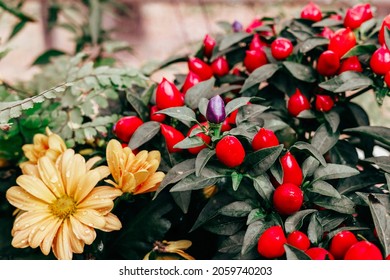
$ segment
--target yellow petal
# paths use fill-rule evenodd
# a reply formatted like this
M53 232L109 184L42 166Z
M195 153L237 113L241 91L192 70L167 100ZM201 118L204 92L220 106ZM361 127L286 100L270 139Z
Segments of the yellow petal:
M64 260L71 260L73 255L72 253L70 240L69 233L69 229L66 223L62 223L60 227L57 232L57 234L54 239L53 242L53 252L57 259Z
M82 177L86 172L86 167L85 160L81 155L77 154L75 154L71 159L72 163L67 163L67 168L64 173L62 173L63 177L65 173L65 181L64 179L66 193L70 196L73 197L75 192L76 192L77 186L79 182Z
M52 248L54 238L57 236L57 233L62 223L62 220L56 217L53 217L52 223L49 225L47 229L47 233L44 238L40 245L41 251L44 253L42 254L48 255L50 252L51 246Z
M29 175L20 175L16 180L17 184L29 193L37 198L38 198L48 203L52 203L56 198L52 192L49 189L39 178Z
M81 222L90 227L97 228L99 229L104 227L106 222L104 216L101 215L98 211L91 209L81 209L74 214L74 217L80 221Z
M68 229L69 238L71 246L71 249L73 253L82 253L84 249L84 242L76 236L72 229L72 226L69 219L67 219L63 222L67 225L66 226Z
M117 216L111 213L109 213L105 216L106 222L105 227L100 229L103 231L108 232L115 230L120 230L122 227L122 225L120 221Z
M6 197L10 204L11 204L17 208L27 211L32 210L41 210L48 209L48 204L44 201L37 198L33 196L22 188L18 186L16 186L8 189L6 193Z
M41 157L38 161L38 168L41 179L50 189L58 199L60 197L64 194L64 188L61 176L58 170L54 164L49 158L45 156L46 157Z
M27 175L31 175L40 178L40 177L37 165L30 162L24 162L19 165L21 169L23 174Z
M30 233L30 230L28 229L20 231L15 231L13 235L13 238L11 242L11 245L16 248L25 248L29 246L28 241L28 237Z
M132 162L130 168L127 168L125 169L131 172L135 172L141 168L144 164L146 161L148 154L148 152L146 151L140 151L136 156Z
M140 170L136 172L134 172L134 177L136 186L139 186L137 185L141 184L146 181L150 174L147 170Z
M74 200L77 202L81 202L92 190L97 184L99 182L100 178L99 173L96 171L93 170L89 171L81 177L80 177L74 192Z
M91 170L94 165L103 158L100 158L102 157L96 156L94 157L89 159L86 163L87 170Z
M184 259L191 260L195 260L195 258L185 252L181 250L179 250L175 253L177 254L184 258Z
M154 151L150 151L148 154L147 161L157 160L160 164L161 158L161 153L159 151L155 150Z
M48 138L48 144L49 148L61 153L65 151L66 150L66 146L63 140L59 135L55 134L51 134Z
M117 140L113 139L114 140L110 140L107 146L106 152L106 156L109 169L115 181L118 182L119 179L121 174L120 173L121 160L122 150L121 144Z
M108 167L106 166L100 166L93 169L93 170L98 172L99 174L100 180L104 178L105 178L110 175L110 172Z
M122 175L121 182L119 183L120 189L124 192L132 193L136 187L136 182L133 174L131 173L125 173L127 174Z
M44 212L40 211L38 212L25 212L20 215L15 219L14 226L14 230L23 230L31 227L32 228L38 223L50 217L51 215L49 211Z
M90 245L94 241L96 237L96 233L94 229L90 227L89 227L82 223L77 219L71 216L70 218L70 222L72 230L76 237L84 242L85 244Z
M192 244L192 242L188 240L180 240L178 241L171 241L167 242L168 244L169 245L165 247L165 250L166 252L175 253L179 250L184 250L189 248Z
M123 194L121 190L106 186L100 186L102 187L97 187L93 189L89 195L79 204L77 206L78 209L88 208L93 209L99 211L102 215L106 215L106 211L111 211L113 206L113 200L119 196Z
M162 172L156 172L145 181L144 183L137 187L137 190L133 193L135 194L139 194L156 191L159 185L165 176L166 175Z
M52 216L48 215L42 220L34 224L34 226L30 233L28 241L30 245L31 246L29 247L36 248L42 243L44 238L55 224L55 218Z

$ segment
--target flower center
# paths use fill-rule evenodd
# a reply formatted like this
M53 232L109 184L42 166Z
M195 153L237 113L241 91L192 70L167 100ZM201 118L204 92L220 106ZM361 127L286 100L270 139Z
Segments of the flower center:
M60 218L60 219L64 219L75 213L76 209L76 204L73 199L66 195L59 198L54 202L50 205L50 209L54 215Z

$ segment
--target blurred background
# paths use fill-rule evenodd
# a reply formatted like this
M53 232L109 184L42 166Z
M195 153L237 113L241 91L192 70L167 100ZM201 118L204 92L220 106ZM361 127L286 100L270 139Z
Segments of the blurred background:
M105 40L104 51L112 53L121 66L134 67L145 67L179 54L189 54L199 48L205 35L222 32L220 21L231 23L236 20L242 23L244 27L257 17L277 17L281 19L300 15L300 9L310 1L298 0L273 1L269 0L83 0L0 0L0 52L8 51L0 61L0 81L11 83L29 79L40 70L36 65L42 62L36 60L43 54L58 55L62 53L73 54L82 49L91 52L101 51L85 44L86 41ZM372 96L362 96L359 101L370 114L373 124L387 125L390 118L390 105L389 98L385 98L385 104L379 108ZM323 11L348 8L362 1L345 1L317 0L313 1L321 7ZM390 0L367 1L376 8L375 15L379 18L390 13ZM160 76L151 77L158 82Z

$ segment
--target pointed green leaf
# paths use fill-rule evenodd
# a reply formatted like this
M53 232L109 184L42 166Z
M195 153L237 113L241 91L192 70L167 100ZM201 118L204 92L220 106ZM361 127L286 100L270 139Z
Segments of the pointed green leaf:
M319 180L313 183L311 188L309 189L312 193L313 192L330 197L341 198L341 196L339 192L330 184L325 181Z
M310 51L319 46L329 45L329 39L325 38L318 37L316 38L310 38L303 42L299 49L301 53L305 54Z
M252 99L249 97L239 97L237 98L236 98L227 103L225 107L226 115L228 115L230 114L237 109L243 106L247 105L247 103Z
M364 55L366 54L371 56L377 49L377 46L372 44L373 45L357 45L351 49L346 53L345 53L341 59L349 58L350 57Z
M265 223L264 221L260 220L258 220L249 225L245 233L244 240L242 246L241 254L244 255L247 253L257 245L257 242L260 236L266 229L269 225L269 223Z
M316 214L315 214L311 216L307 231L310 242L316 246L321 240L323 236L323 230L322 226L319 221Z
M280 67L276 64L267 64L260 67L253 71L245 81L243 86L240 92L243 92L250 88L267 80L272 77L279 68Z
M343 195L342 194L341 198L337 198L331 197L322 196L316 197L313 201L316 205L344 214L351 214L355 213L355 205L353 201L347 197Z
M215 154L215 150L214 149L210 149L206 148L202 150L201 150L197 156L196 158L195 165L195 172L196 176L199 176L207 163Z
M236 201L229 204L228 204L220 209L219 212L222 215L232 217L245 217L249 214L252 209L252 206L246 202L244 201Z
M302 141L298 141L289 149L292 150L296 149L304 152L307 153L316 159L322 164L320 165L326 166L327 163L322 155L315 146Z
M381 126L361 126L359 127L346 129L343 131L349 134L360 134L369 136L378 141L387 145L390 145L390 128Z
M243 178L243 175L240 173L234 172L231 174L232 182L232 187L234 191L238 191L236 190L238 189Z
M234 33L224 36L219 46L219 51L221 51L230 47L235 44L239 43L240 42L248 37L253 36L253 35L249 33L237 32L239 33Z
M312 67L308 66L298 63L288 61L284 61L283 64L288 71L290 72L293 77L301 81L307 82L311 83L316 81L316 75L314 70Z
M261 175L254 178L253 177L253 182L255 190L256 190L263 199L267 201L271 201L272 194L274 190L274 188L267 175Z
M375 226L376 232L377 230L378 237L383 247L386 256L390 255L390 215L389 213L390 209L386 209L384 205L380 203L380 202L374 195L370 194L368 197L370 210Z
M350 177L359 174L358 170L345 165L337 164L328 164L324 167L322 166L317 169L314 174L314 179L317 180L324 180L337 179Z
M160 129L160 122L150 121L145 123L144 123L139 127L137 129L132 136L129 143L129 147L132 149L135 149L146 143L159 133Z
M286 256L287 260L311 260L311 258L303 251L294 247L294 246L288 244L284 244L284 247L286 252Z
M191 200L191 197L192 191L185 191L183 192L172 192L171 194L173 198L176 203L185 214L189 211L188 210Z
M180 106L182 107L173 107L158 111L157 113L164 114L181 121L182 122L187 125L188 123L193 122L197 122L195 112L191 109L185 106Z
M296 230L298 230L302 227L305 217L315 212L317 212L317 210L313 209L306 209L308 210L303 210L299 211L292 215L287 218L284 226L287 234L288 234Z
M197 109L200 101L203 98L209 99L213 97L214 95L213 89L215 82L215 78L213 77L209 79L201 82L197 84L192 87L186 92L185 99L185 103L189 108L193 109Z
M280 144L280 145L273 147L261 149L255 152L251 153L247 155L243 164L244 167L249 169L251 173L256 174L260 174L267 171L275 162L278 158L283 149L283 144Z

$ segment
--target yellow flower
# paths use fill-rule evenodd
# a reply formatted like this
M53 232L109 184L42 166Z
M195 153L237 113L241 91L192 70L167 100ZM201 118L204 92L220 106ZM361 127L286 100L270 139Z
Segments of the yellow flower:
M29 247L36 248L40 246L41 251L47 256L51 248L58 259L72 259L73 253L82 253L85 244L91 244L96 238L95 229L106 231L120 230L121 222L111 211L114 205L113 200L122 194L120 190L107 186L95 187L99 181L109 175L108 166L101 166L91 170L91 168L96 159L86 162L80 154L75 154L72 149L67 149L58 159L55 164L48 156L39 157L36 168L31 167L26 169L26 173L18 177L16 181L18 185L10 188L6 194L8 201L14 206L21 210L15 220L12 231L13 238L12 245L17 248L24 248Z
M122 148L121 144L117 140L113 139L108 143L106 153L108 166L113 177L114 181L110 180L105 181L120 189L126 193L139 194L156 191L158 187L165 175L163 172L156 172L161 160L161 156L159 151L153 151L149 152L145 151L140 151L136 156L129 147Z
M194 260L194 258L190 255L183 251L187 249L192 245L192 242L188 240L180 240L178 241L164 241L160 242L160 241L155 242L153 250L146 255L145 254L144 260L150 260L153 252L154 254L153 259L160 260L176 260L181 259Z
M62 138L58 135L51 132L49 128L46 128L46 135L42 134L35 134L33 140L33 144L27 144L23 145L22 149L25 155L28 159L30 163L36 164L39 158L43 156L47 156L49 158L54 161L66 150L66 146Z

